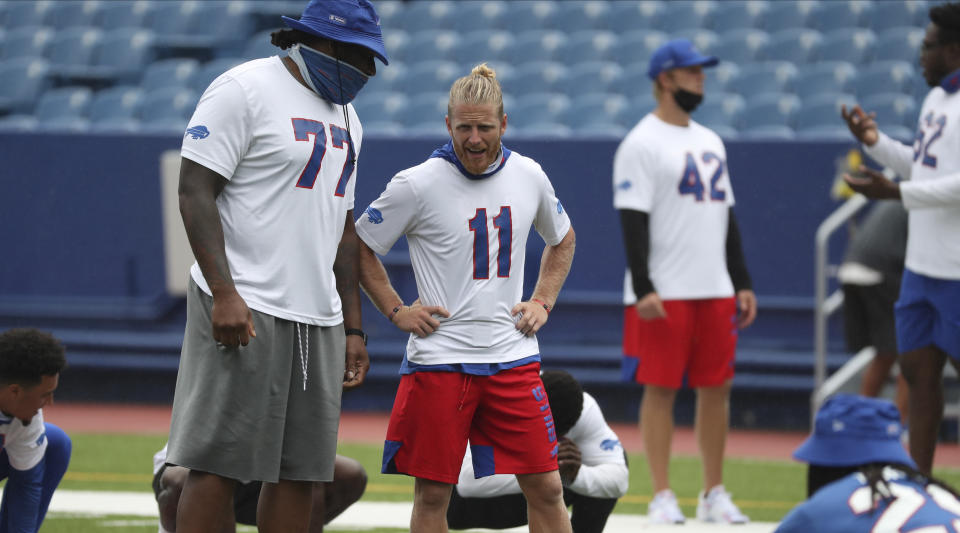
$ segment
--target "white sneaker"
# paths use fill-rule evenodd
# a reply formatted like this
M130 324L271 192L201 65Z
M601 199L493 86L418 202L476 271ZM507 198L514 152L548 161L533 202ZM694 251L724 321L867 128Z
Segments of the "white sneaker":
M656 493L648 506L648 522L652 524L684 524L685 518L680 509L675 495L671 489L665 489Z
M699 494L696 515L697 519L703 522L709 522L733 524L744 524L748 522L749 518L741 512L738 508L732 501L730 493L726 492L722 485L718 485L710 490L706 495L702 492Z

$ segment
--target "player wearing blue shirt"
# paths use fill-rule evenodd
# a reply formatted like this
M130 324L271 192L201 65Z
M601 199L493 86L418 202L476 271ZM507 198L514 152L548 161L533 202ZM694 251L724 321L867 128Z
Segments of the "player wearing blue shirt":
M0 533L36 533L40 528L53 494L68 466L72 442L62 430L43 421L42 406L52 403L60 372L65 365L64 349L58 341L50 335L33 329L12 329L0 335L0 480L7 479L0 508Z
M813 434L794 452L794 457L810 464L808 471L808 500L794 508L785 518L775 533L813 532L824 533L869 533L921 531L952 533L960 533L960 500L951 488L920 473L900 442L903 430L897 408L890 401L850 395L837 395L828 400L817 414Z

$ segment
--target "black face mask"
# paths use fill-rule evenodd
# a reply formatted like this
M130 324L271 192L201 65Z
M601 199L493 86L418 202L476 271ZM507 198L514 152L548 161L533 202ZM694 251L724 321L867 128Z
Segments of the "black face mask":
M704 99L703 95L690 92L683 89L679 89L673 93L673 97L678 106L688 114L692 113Z

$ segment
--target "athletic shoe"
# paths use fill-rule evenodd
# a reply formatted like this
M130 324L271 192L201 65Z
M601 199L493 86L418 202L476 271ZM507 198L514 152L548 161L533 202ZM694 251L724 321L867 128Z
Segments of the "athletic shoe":
M648 507L648 523L655 524L682 524L686 521L678 505L676 497L672 490L665 489L655 494Z
M701 491L698 498L698 504L696 513L697 519L703 522L710 522L732 524L744 524L749 521L748 517L742 513L732 501L730 493L726 492L722 485L718 485L710 490L706 495Z

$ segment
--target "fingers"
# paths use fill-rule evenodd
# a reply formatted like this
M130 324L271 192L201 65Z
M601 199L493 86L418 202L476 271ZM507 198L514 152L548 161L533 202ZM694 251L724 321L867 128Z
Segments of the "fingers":
M520 318L517 322L516 329L526 336L532 336L548 321L548 312L541 306L527 302L522 302L514 307L512 311L514 315L520 314Z
M440 306L427 306L422 308L425 311L431 315L439 315L444 318L450 318L450 313L446 309Z

